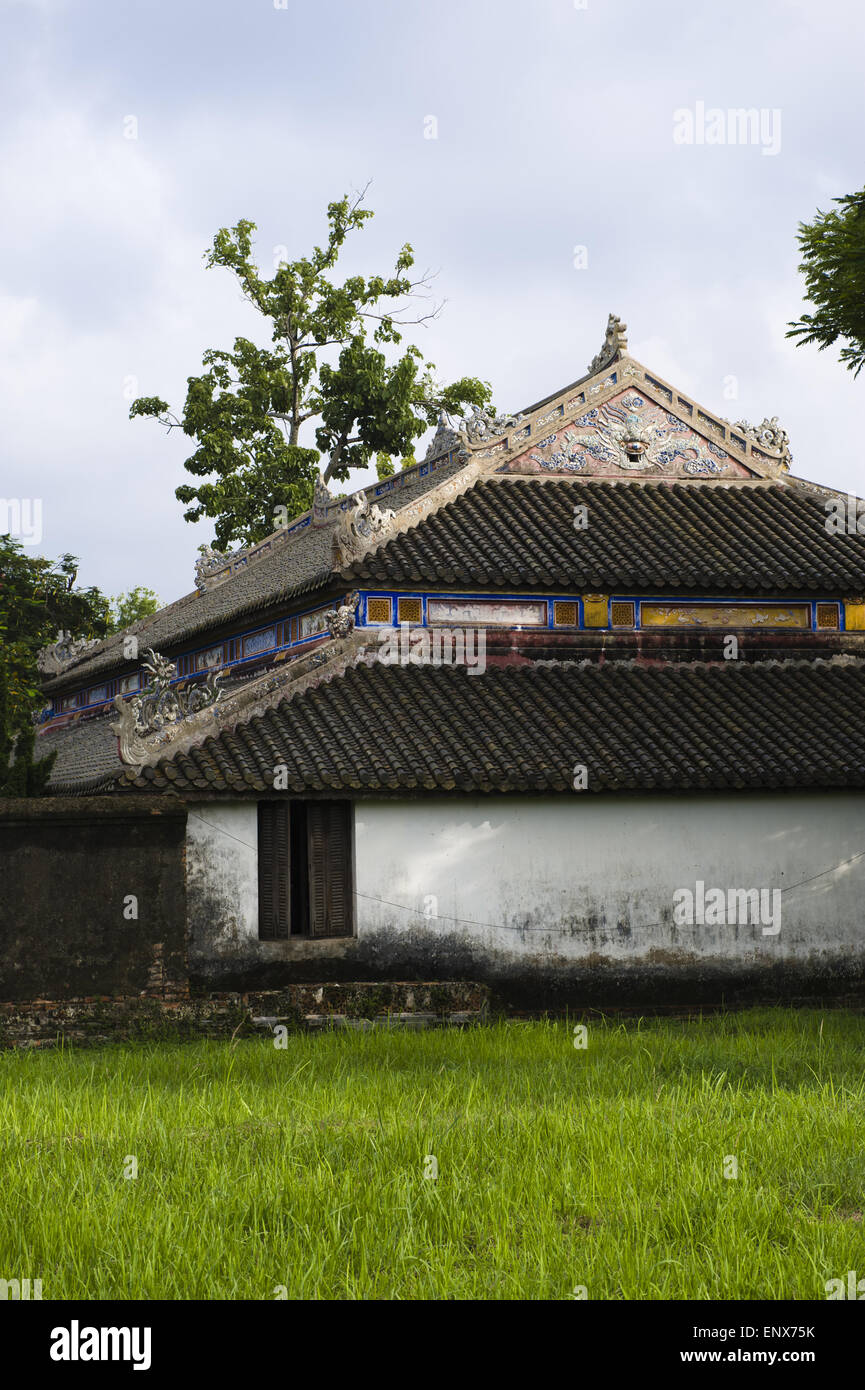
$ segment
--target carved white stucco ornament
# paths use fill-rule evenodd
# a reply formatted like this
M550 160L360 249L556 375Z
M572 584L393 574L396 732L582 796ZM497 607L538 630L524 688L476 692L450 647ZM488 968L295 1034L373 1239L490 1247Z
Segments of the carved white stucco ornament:
M219 670L210 670L205 681L182 692L170 684L177 671L173 662L149 648L141 668L150 676L150 683L140 695L125 701L121 695L115 696L114 705L120 718L109 726L119 739L121 760L126 763L142 764L152 750L154 737L166 741L182 721L210 719L222 693L216 683L222 678Z
M436 431L427 449L424 458L428 460L448 452L454 448L464 449L467 439L466 433L454 427L452 420L445 410L441 410L438 417Z
M324 480L320 471L316 475L314 486L313 509L313 517L319 519L326 518L328 507L333 503L334 499Z
M341 674L363 655L367 633L354 629L345 640L324 643L307 655L290 660L278 669L270 669L258 677L236 684L232 690L222 693L217 703L189 714L185 718L147 735L137 732L134 725L135 714L129 703L120 711L121 719L110 727L119 737L121 760L132 768L125 779L126 785L131 785L144 767L178 755L200 745L223 730L232 728L262 714L287 696L298 694L335 674Z
M616 359L617 355L627 351L627 326L617 315L609 314L605 338L603 346L593 359L588 368L588 375L594 375L606 369Z
M779 455L782 462L788 467L792 462L792 457L788 433L780 426L778 416L764 419L759 425L754 425L745 420L736 421L733 427L738 430L756 446Z
M356 611L359 603L359 593L355 591L351 594L347 603L326 613L325 620L330 636L334 638L346 638L354 628Z
M37 656L37 668L42 675L47 676L56 675L100 645L101 639L72 638L70 632L60 630L57 634L55 642L40 650Z
M371 504L366 494L362 493L343 515L334 534L332 545L334 566L339 569L362 558L377 542L386 536L395 516L394 509L382 509L376 504Z
M200 545L198 549L200 557L195 563L195 579L197 588L202 589L206 586L207 579L224 567L236 556L232 554L220 552L208 545Z
M500 437L519 425L524 419L523 415L496 414L477 406L472 406L472 414L463 420L462 425L469 442L476 444Z

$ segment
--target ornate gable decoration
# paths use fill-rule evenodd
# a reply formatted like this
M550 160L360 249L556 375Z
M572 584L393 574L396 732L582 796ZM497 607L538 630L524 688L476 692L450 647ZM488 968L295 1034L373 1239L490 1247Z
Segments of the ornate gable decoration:
M372 548L387 537L395 517L393 509L382 509L376 504L370 504L367 494L362 492L354 500L353 504L347 509L334 533L332 544L332 556L334 568L341 570L361 559Z
M145 766L156 764L204 743L207 739L258 716L288 696L294 696L341 673L363 655L368 634L352 629L358 596L353 594L335 613L334 632L312 651L274 670L269 670L229 691L216 690L217 672L187 694L166 689L174 667L163 657L151 651L145 668L154 673L153 687L136 700L115 699L120 719L109 727L118 735L120 758L128 768L125 781L130 784Z
M354 628L356 613L359 604L360 596L356 590L349 597L346 603L325 613L325 621L330 638L340 639L348 637Z
M70 632L60 630L57 634L55 642L40 650L37 655L37 668L41 675L48 677L59 675L70 666L85 656L95 648L101 645L101 639L72 638Z
M687 477L750 477L751 473L716 441L708 439L648 396L629 387L610 395L606 401L578 416L570 425L539 439L535 447L514 459L507 471L526 473L566 473L599 476L644 474L650 476L681 475Z
M499 438L513 430L518 429L524 417L521 415L496 414L477 406L473 406L471 415L463 420L462 425L466 438L471 445L483 444Z
M495 472L570 474L598 477L630 476L700 478L712 480L775 478L789 470L792 460L788 436L774 416L755 426L743 420L735 423L713 414L627 356L627 327L616 315L610 315L604 344L589 366L589 375L509 423L508 433L495 445L473 453L473 458L502 456Z
M777 452L782 460L786 462L787 468L793 462L787 432L779 426L778 416L764 419L759 425L755 426L744 420L735 423L733 428L740 431L763 450L768 450L773 454Z
M179 725L184 724L184 732L192 733L194 724L204 728L211 722L216 705L222 693L217 684L221 677L220 670L210 670L204 683L195 685L186 691L171 686L176 672L175 665L153 649L148 649L141 669L151 677L148 686L140 695L126 701L119 693L113 702L120 718L109 727L118 736L121 760L125 763L144 763L152 752L154 744L158 747L176 737Z

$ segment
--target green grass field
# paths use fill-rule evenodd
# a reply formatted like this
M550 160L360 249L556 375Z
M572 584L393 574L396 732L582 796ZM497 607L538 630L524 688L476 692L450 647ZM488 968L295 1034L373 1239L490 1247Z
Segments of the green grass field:
M0 1055L3 1199L0 1214L0 1278L42 1278L44 1298L250 1299L297 1298L342 1299L570 1299L581 1285L590 1299L824 1298L826 1280L865 1270L865 1019L848 1013L761 1011L683 1022L592 1023L579 1051L568 1023L497 1024L460 1031L297 1034L278 1050L271 1040L133 1045L81 1051L9 1052ZM738 1161L738 1178L723 1175L729 1154ZM124 1178L128 1155L137 1158L138 1177Z

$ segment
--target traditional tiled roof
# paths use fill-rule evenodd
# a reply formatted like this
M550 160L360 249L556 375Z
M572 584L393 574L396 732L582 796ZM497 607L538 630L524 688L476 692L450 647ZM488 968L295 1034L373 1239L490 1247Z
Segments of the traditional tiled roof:
M110 727L118 718L116 709L110 708L104 712L70 724L41 731L36 742L36 754L40 759L55 751L57 755L51 771L48 788L53 795L88 793L112 786L127 769L121 760L117 733ZM229 695L247 684L245 679L223 679L220 687L223 695Z
M71 726L47 730L40 734L36 742L36 755L41 758L56 750L57 756L53 766L49 785L53 794L95 788L124 770L119 757L117 736L108 726L118 717L113 709L110 713L78 722Z
M784 475L790 462L783 431L734 425L711 414L626 356L625 326L611 315L604 346L582 378L516 416L469 420L451 451L366 491L370 501L385 487L390 490L378 500L395 511L392 541L339 575L396 583L421 581L499 586L613 587L771 591L779 589L861 587L865 570L865 536L827 536L823 501L832 491ZM333 507L273 537L273 550L240 561L228 578L184 597L131 628L142 644L167 653L256 613L338 585L331 547L340 517ZM47 693L77 689L129 664L122 659L123 634L117 634L43 684ZM635 425L642 441L653 437L642 464L629 464L620 441L625 408L649 413ZM575 501L590 505L589 529L578 533L572 524ZM594 470L616 482L591 481ZM543 477L521 478L526 469Z
M220 586L202 593L193 592L127 630L137 634L141 645L163 651L221 623L226 623L283 598L287 599L323 584L331 573L330 559L332 527L308 529L248 569L243 570ZM122 654L124 632L108 638L97 650L43 686L48 692L72 683L85 683L103 673L127 664Z
M515 417L476 414L458 433L441 427L434 459L366 492L397 513L389 518L323 504L248 555L233 556L230 576L207 573L204 592L193 592L133 627L140 645L176 657L198 643L238 633L243 622L330 602L342 587L630 595L862 597L865 593L865 535L827 531L826 501L838 494L790 475L789 441L774 419L756 427L715 416L627 356L624 324L611 315L604 345L581 379ZM544 634L543 643L570 643L564 664L542 664L553 652L530 641L523 670L492 669L500 658L491 637L491 669L483 678L449 670L359 666L310 690L275 690L245 724L229 701L222 706L223 731L201 744L177 731L175 756L135 776L119 761L113 711L44 730L38 750L58 749L51 790L90 792L113 786L177 786L188 792L267 793L276 752L288 766L293 790L568 790L567 737L589 747L598 761L592 790L775 784L783 759L807 785L858 785L857 781L833 781L835 763L820 760L822 731L846 717L827 697L819 730L800 719L800 691L811 681L817 701L837 677L859 694L860 667L769 663L723 667L701 666L703 634L683 652L680 634L589 632ZM70 694L128 668L119 633L45 683L45 692ZM816 642L857 648L861 634L836 631L803 635L788 656ZM638 644L642 659L665 657L679 664L651 671L628 660ZM635 713L649 703L659 716L640 732ZM574 525L577 508L585 508L588 526ZM587 653L616 667L581 663ZM775 744L793 739L778 763ZM126 741L124 757L146 757Z
M552 662L489 669L479 676L460 668L356 664L342 675L284 700L264 714L134 776L129 770L123 782L134 790L171 788L186 794L272 794L275 765L285 764L289 790L325 794L424 792L517 792L579 794L572 789L575 765L586 765L589 792L688 791L865 787L865 663L843 658L832 661L649 665L637 663Z
M327 585L332 575L332 543L336 522L309 527L293 535L267 555L234 574L223 583L202 593L195 591L126 630L137 635L141 646L166 651L209 630L232 623L248 615ZM115 634L59 676L43 683L46 692L88 683L92 679L126 664L121 653L126 632ZM453 474L460 466L457 460L422 478L418 477L382 502L398 511Z
M641 481L603 482L492 477L484 479L411 529L385 543L345 572L346 577L386 585L436 584L465 587L535 588L633 591L700 590L711 592L861 592L865 587L865 534L829 534L824 499L787 484L708 484L704 481L668 483ZM575 505L587 506L588 527L575 529Z

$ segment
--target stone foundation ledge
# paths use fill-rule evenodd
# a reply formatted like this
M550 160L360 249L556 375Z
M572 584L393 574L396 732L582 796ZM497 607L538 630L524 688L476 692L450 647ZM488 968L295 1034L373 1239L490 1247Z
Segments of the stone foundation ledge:
M396 982L296 984L274 991L251 992L243 996L251 1015L261 1026L305 1020L313 1022L341 1019L414 1018L429 1015L441 1022L452 1015L477 1015L490 1009L490 991L488 987L470 982Z
M485 1016L483 1011L457 1011L445 1014L423 1013L390 1013L369 1018L335 1014L305 1015L303 1021L304 1027L312 1031L330 1028L339 1028L360 1031L384 1028L406 1028L416 1030L433 1027L448 1026L464 1026L480 1021ZM268 1029L280 1020L252 1019L253 1025Z
M490 991L484 986L466 982L414 982L376 983L362 982L348 984L292 985L279 990L204 995L140 996L91 996L73 999L0 1002L0 1048L43 1048L61 1045L94 1045L112 1042L246 1037L269 1032L278 1024L296 1030L336 1027L363 1029L379 1026L419 1028L448 1025L462 1026L485 1019L490 1009Z

